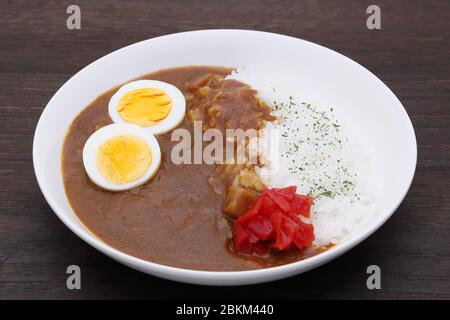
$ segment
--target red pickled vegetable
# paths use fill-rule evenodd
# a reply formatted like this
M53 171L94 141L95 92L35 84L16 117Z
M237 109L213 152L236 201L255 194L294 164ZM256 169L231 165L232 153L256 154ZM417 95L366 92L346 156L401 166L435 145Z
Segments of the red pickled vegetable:
M248 239L248 235L247 233L240 224L236 223L234 226L233 230L234 244L236 251L242 252L245 253L251 253L252 251L249 244Z
M286 196L281 193L280 193L273 189L267 189L265 192L269 195L272 200L278 205L283 212L290 212L291 210L291 205Z
M261 240L267 240L270 236L272 234L273 228L271 223L268 219L261 215L256 215L248 224L248 229L249 229Z
M244 223L249 221L258 214L261 209L262 205L262 197L259 197L248 211L244 215L239 217L237 221L240 221L240 224L244 224Z
M308 196L297 194L295 185L290 187L282 188L265 189L257 199L250 209L242 216L237 219L233 228L233 235L234 247L237 252L248 254L255 253L261 255L267 253L269 248L275 248L281 251L288 250L295 247L301 250L305 249L311 246L315 238L313 225L302 221L299 216L310 218L310 210L313 202L313 198Z
M285 196L288 201L292 201L293 200L296 193L296 186L289 186L291 187L281 188L273 188L272 191L279 194Z
M303 195L295 194L294 200L291 205L292 205L292 211L294 214L301 215L307 218L311 217L310 216L310 210L313 202L313 198L308 196Z

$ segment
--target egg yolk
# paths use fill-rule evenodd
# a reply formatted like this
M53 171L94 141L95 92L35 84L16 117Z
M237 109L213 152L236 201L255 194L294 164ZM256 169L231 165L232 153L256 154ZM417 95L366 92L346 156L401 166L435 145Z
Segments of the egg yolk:
M122 135L109 139L100 146L97 156L97 167L104 178L109 182L116 184L123 184L131 182L145 175L152 161L152 156L151 151L147 143L140 138L129 135Z
M160 89L148 88L140 88L127 93L119 100L119 104L117 110L120 116L124 121L141 126L149 126L153 125L167 117L172 107L172 99L166 92Z

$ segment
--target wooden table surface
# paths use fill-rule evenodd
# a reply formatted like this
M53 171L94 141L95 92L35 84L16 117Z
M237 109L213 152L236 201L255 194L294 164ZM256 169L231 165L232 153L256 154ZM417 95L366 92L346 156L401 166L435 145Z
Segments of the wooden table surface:
M338 1L297 0L287 1L200 1L130 1L50 1L0 0L0 295L1 299L58 298L64 299L107 298L217 298L279 299L322 298L412 299L423 298L450 299L450 63L450 1L368 1L364 0ZM59 87L81 68L110 52L138 41L175 32L214 28L238 28L270 31L306 39L335 50L355 60L373 72L393 90L405 107L412 120L418 140L418 164L414 182L402 205L388 222L371 237L345 255L324 266L299 276L267 284L234 288L217 288L186 285L154 278L122 266L93 249L67 229L51 210L42 195L35 179L32 163L32 138L38 119L46 104ZM82 290L67 290L65 268L73 263L82 268ZM370 291L366 286L366 267L372 264L380 265L382 273L382 289ZM381 30L367 30L366 25L366 9L371 3L381 6ZM66 7L74 3L81 7L81 30L66 29Z

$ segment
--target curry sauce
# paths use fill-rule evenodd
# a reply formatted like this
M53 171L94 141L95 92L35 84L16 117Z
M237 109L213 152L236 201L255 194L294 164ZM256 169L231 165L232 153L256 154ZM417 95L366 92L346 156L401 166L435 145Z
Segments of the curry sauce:
M101 127L111 123L108 113L108 103L116 88L101 95L81 112L73 122L64 142L62 158L63 177L66 193L73 210L84 225L101 240L113 247L128 254L153 262L171 266L199 270L222 271L232 271L262 268L293 262L318 253L314 248L303 251L272 252L264 257L236 254L230 241L232 219L223 213L229 200L226 192L233 186L232 192L244 196L239 188L249 191L248 197L259 188L256 181L253 190L246 185L239 186L239 178L254 179L251 175L251 168L218 166L205 164L191 164L175 165L170 158L171 151L177 142L171 140L170 133L157 137L162 153L161 167L153 180L141 186L122 192L112 192L101 189L91 182L83 167L82 154L83 146L91 134ZM199 118L205 120L208 125L222 130L228 126L258 129L263 122L272 120L270 113L255 96L253 89L238 81L222 79L233 69L217 67L186 67L167 69L146 75L140 79L160 80L174 85L182 91L187 100L187 113L181 127L192 130L192 120ZM212 99L211 90L215 90L215 102L221 109L221 117L212 118L206 104ZM242 205L246 198L237 201Z

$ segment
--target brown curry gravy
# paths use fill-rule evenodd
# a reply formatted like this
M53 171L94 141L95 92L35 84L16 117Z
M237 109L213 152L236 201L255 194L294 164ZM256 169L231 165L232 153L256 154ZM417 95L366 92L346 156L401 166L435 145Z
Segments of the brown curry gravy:
M108 102L118 88L114 88L100 96L82 111L74 120L65 139L62 155L63 176L66 193L73 210L84 225L96 236L109 245L128 254L153 262L171 266L199 270L222 271L233 271L263 268L293 262L318 253L320 251L311 249L301 252L297 250L281 253L273 252L265 257L247 256L234 253L231 242L231 222L221 214L225 195L216 193L207 179L215 175L215 166L206 164L184 165L176 165L171 162L170 155L173 146L177 143L170 140L170 133L157 137L161 148L162 158L161 168L153 180L141 186L127 191L114 193L101 189L91 182L85 171L82 160L82 150L87 139L96 129L111 123L108 113ZM176 86L184 93L191 83L203 78L209 74L224 76L230 73L233 69L218 67L184 67L163 70L146 75L140 78L165 81ZM192 125L187 116L181 126L191 130Z

